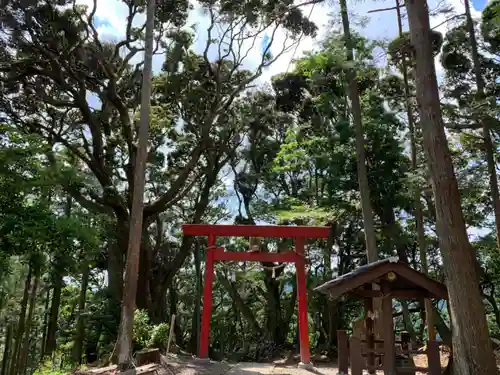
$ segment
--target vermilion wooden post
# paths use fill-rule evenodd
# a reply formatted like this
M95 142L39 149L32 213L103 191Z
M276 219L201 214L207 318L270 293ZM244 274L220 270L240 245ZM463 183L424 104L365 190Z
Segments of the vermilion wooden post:
M211 234L208 238L208 247L206 252L205 275L205 280L203 302L202 322L201 323L200 342L199 357L204 359L208 358L209 338L211 318L212 300L212 287L214 276L214 260L216 237Z
M214 261L243 261L266 262L294 262L296 266L298 302L298 314L300 337L301 363L310 366L309 336L308 327L306 278L305 269L304 244L305 238L328 238L330 231L330 227L283 226L229 225L184 224L182 228L185 236L208 236L208 245L205 269L205 279L199 353L199 358L208 358L209 340L212 303L212 285L214 277ZM228 237L260 237L283 238L295 238L295 252L273 253L254 253L226 252L221 248L215 249L217 236Z
M309 334L308 329L307 297L304 249L304 238L295 238L295 250L300 257L296 263L296 276L298 299L298 320L299 326L300 348L301 362L306 365L310 364Z

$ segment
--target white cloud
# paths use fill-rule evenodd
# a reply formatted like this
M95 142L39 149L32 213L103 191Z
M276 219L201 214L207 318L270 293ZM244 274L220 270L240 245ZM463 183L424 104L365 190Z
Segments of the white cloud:
M97 0L97 6L95 16L98 19L103 21L107 25L98 27L98 31L107 36L122 37L125 33L125 27L126 25L128 12L127 7L121 0ZM90 11L92 10L94 1L92 0L76 0L76 3L80 5L86 5Z
M304 14L308 15L319 27L318 37L314 40L310 38L303 38L299 45L281 56L276 62L266 69L259 80L261 83L269 81L273 75L284 72L293 67L292 60L301 56L305 51L313 49L314 44L323 37L328 30L328 22L332 17L338 17L339 9L337 2L328 1L324 4L310 5L303 8ZM394 10L369 14L369 10L394 7L395 0L380 0L378 1L350 1L350 12L354 15L353 19L360 17L366 17L368 21L365 26L359 30L362 35L374 39L383 39L390 40L396 37L398 33L396 14ZM128 13L126 5L120 0L97 0L96 18L101 21L97 29L100 34L108 38L117 39L124 36ZM199 54L204 50L207 37L207 31L209 24L209 19L198 4L193 2L195 6L188 16L187 27L197 24L194 48ZM261 41L266 33L261 33L251 50L245 62L245 67L251 69L257 66L261 57ZM445 34L451 25L450 21L445 23L447 15L440 15L431 18L431 27ZM277 53L284 46L286 33L283 29L276 31L271 51ZM462 0L447 0L448 4L458 13L464 13L464 6ZM156 56L154 62L154 70L158 72L163 62L164 56ZM428 0L429 8L434 10L441 0ZM77 0L77 4L84 4L92 8L93 0ZM133 23L137 25L144 21L144 16L140 15ZM438 57L436 61L436 67L439 75L442 70ZM481 13L472 7L473 16L478 19ZM405 18L402 25L407 30L407 23ZM268 30L268 37L272 31ZM252 47L247 43L247 48Z
M281 57L265 70L260 80L262 82L268 82L272 76L286 71L293 68L293 60L302 56L305 52L313 49L315 41L315 39L308 37L304 37L298 45L282 55ZM322 4L318 4L316 5L310 5L302 8L303 13L315 22L318 27L318 31L316 40L322 38L327 30L329 17L327 5ZM271 49L273 51L279 51L282 46L284 45L286 34L285 30L280 30L277 34Z

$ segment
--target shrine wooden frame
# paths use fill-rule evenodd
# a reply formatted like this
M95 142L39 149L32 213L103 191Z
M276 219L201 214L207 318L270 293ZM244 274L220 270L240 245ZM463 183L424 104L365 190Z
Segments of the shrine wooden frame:
M316 239L321 238L328 238L330 231L330 227L283 226L233 225L186 224L181 227L185 236L208 236L204 282L202 319L201 323L199 357L204 359L208 358L209 340L212 303L212 291L214 275L214 265L216 261L241 261L294 263L296 268L299 331L300 351L301 363L310 364L310 350L307 305L307 296L304 249L306 238ZM226 252L223 247L216 247L216 237L256 237L279 238L294 238L294 251L290 251L278 253L248 252Z

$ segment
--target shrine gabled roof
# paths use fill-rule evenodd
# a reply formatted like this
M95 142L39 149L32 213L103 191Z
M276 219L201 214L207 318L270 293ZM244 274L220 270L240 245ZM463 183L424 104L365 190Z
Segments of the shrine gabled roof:
M399 261L397 257L392 257L362 266L351 272L338 277L323 284L315 288L314 290L331 296L336 298L348 293L353 292L367 284L377 283L385 276L391 272L397 275L397 279L392 284L395 290L402 290L406 291L410 290L421 291L425 291L430 298L441 299L448 299L448 294L445 285L434 280L423 273L413 269L408 265Z

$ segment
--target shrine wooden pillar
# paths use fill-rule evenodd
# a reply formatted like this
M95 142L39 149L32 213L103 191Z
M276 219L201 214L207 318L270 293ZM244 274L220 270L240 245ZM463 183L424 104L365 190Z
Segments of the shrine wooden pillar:
M212 293L214 274L214 258L216 241L216 237L212 235L209 235L208 240L208 247L206 253L204 284L203 305L200 338L199 358L206 359L208 358L209 346L209 338L211 318L212 302Z
M295 238L295 252L299 255L299 259L296 262L296 276L298 299L298 319L299 331L301 364L308 365L311 363L310 356L308 324L307 301L307 295L306 280L305 267L304 244L304 238Z
M375 359L375 347L374 320L368 316L370 311L373 313L373 298L364 298L364 305L365 327L365 341L367 349L367 355L366 359L367 369L369 374L376 374ZM371 284L365 285L365 289L371 290L372 288Z
M337 332L338 362L338 375L349 375L349 338L346 330L338 330Z
M330 227L284 226L230 225L186 224L181 227L185 236L208 236L208 246L205 267L203 301L203 309L201 318L200 341L199 358L208 358L210 326L212 305L212 285L214 277L214 261L239 261L295 263L297 280L298 318L300 337L301 360L307 369L310 365L309 335L308 324L306 276L304 246L305 238L328 238L330 234ZM222 248L216 248L216 237L249 237L253 239L265 237L276 238L295 238L295 251L276 253L262 253L258 251L258 246L252 242L250 252L227 252Z
M384 375L397 375L396 366L396 354L395 339L393 317L393 308L392 304L393 300L391 293L391 287L390 282L383 280L380 285L383 296L382 299L382 321L384 332L383 331L384 347L384 362L383 360Z

